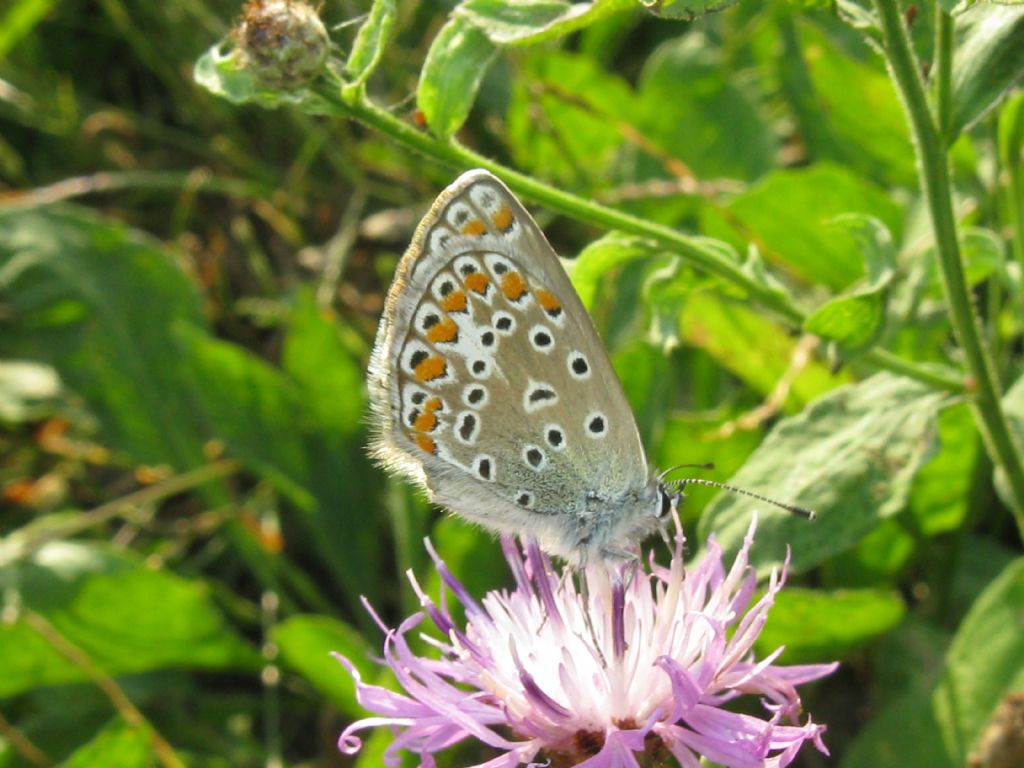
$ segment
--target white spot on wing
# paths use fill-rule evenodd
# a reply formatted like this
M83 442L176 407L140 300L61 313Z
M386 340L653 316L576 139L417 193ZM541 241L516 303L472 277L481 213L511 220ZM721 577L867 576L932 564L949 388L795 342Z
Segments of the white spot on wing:
M458 440L464 444L471 445L475 443L481 428L481 420L479 414L469 411L464 411L459 413L454 423L454 432Z
M529 329L529 336L530 342L534 349L540 353L547 354L554 348L555 342L555 338L551 329L541 324L537 324Z
M487 405L489 398L489 393L487 389L484 385L475 383L467 385L463 390L462 397L463 402L468 406L475 409L480 409Z
M505 311L499 310L492 315L491 322L492 325L498 333L508 336L514 334L516 327L516 321L513 315Z
M547 456L543 449L535 445L527 445L523 447L522 456L524 463L533 470L539 472L543 470L547 465Z
M476 218L476 215L472 208L465 202L460 200L454 200L448 207L445 213L445 220L448 225L458 232L470 221Z
M575 379L580 380L585 380L590 378L591 374L591 369L589 361L583 353L577 350L573 350L567 357L567 366L569 374Z
M478 454L473 461L473 469L475 474L482 480L493 482L495 479L495 471L496 469L494 460L492 456L485 454Z
M554 450L560 452L565 449L567 441L565 431L559 424L549 423L544 426L543 433L546 444Z
M467 366L471 375L478 380L486 380L490 378L493 372L493 365L490 359L483 357L478 357L467 362Z
M553 386L549 384L530 379L525 390L523 396L523 408L528 413L532 413L542 408L555 405L559 400L557 392Z
M608 424L607 417L602 413L598 411L591 411L584 419L583 424L583 428L586 435L593 439L602 439L608 434Z

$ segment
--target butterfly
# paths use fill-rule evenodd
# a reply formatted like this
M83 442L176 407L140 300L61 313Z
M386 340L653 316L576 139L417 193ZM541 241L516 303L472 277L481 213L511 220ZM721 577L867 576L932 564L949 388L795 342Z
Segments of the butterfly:
M442 192L419 225L401 261L388 294L370 362L369 385L374 433L370 451L384 466L426 488L433 502L494 532L532 536L548 552L580 566L593 559L612 561L635 558L633 548L678 506L684 483L701 483L762 497L707 480L664 481L649 468L636 423L620 382L592 322L556 254L535 221L505 185L491 173L480 169L464 173Z

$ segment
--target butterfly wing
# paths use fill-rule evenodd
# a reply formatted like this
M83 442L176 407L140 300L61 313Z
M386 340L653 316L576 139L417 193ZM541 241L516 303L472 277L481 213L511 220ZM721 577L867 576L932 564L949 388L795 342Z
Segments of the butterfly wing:
M619 381L591 321L554 252L534 220L501 182L484 170L466 172L441 194L420 225L396 272L371 360L370 389L377 429L373 450L386 466L428 487L435 502L495 530L535 535L550 552L566 555L589 539L595 526L614 526L616 521L601 518L650 487L649 472L636 425Z

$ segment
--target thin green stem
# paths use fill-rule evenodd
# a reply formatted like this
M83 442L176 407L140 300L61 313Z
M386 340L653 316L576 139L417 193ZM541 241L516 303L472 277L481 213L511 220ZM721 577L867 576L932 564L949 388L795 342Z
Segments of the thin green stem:
M936 113L936 119L944 145L948 145L950 128L952 119L952 100L951 91L953 44L953 21L951 16L936 3L935 12L935 46L933 70L932 76L934 80Z
M602 227L619 230L657 241L697 266L745 290L760 304L772 310L788 321L799 324L803 314L787 297L758 282L742 270L742 266L716 250L703 245L698 239L684 235L668 227L648 221L570 194L506 167L455 142L440 142L424 132L416 129L377 107L364 98L349 104L354 117L428 156L457 168L482 167L499 175L515 192L550 208Z
M912 132L922 188L930 215L947 304L954 332L964 353L971 379L975 420L994 463L1004 470L1010 491L1012 507L1020 533L1024 537L1024 464L1013 440L1000 402L998 381L982 340L981 329L973 307L963 271L954 213L948 160L937 122L929 109L918 63L903 23L898 0L874 0L882 29L885 55L891 74L902 97Z
M1024 94L1020 94L1013 99L1005 110L1003 120L1005 124L1001 129L998 139L1002 165L1006 175L1007 209L1007 222L1013 233L1013 254L1024 272Z
M796 327L802 327L805 315L788 297L759 282L739 264L695 237L685 235L673 229L570 194L506 167L453 141L441 141L395 117L371 102L361 92L343 100L340 83L326 81L317 86L317 95L334 108L337 114L359 121L433 160L456 169L475 167L486 168L502 178L514 192L552 209L598 226L650 239L696 266L746 291L756 303L778 314L782 319ZM872 366L909 377L945 391L961 393L966 389L963 380L953 373L902 359L884 350L874 348L858 358Z

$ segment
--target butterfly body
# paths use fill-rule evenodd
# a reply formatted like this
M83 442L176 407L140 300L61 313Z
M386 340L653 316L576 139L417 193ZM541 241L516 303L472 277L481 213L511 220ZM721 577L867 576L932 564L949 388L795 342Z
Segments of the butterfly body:
M478 170L465 173L440 195L417 229L409 249L400 261L386 304L370 363L370 392L376 430L372 451L385 466L428 488L433 501L493 531L532 535L548 552L578 563L594 557L621 558L630 546L655 528L676 499L649 470L636 425L619 381L587 313L544 234L509 190L489 172Z

